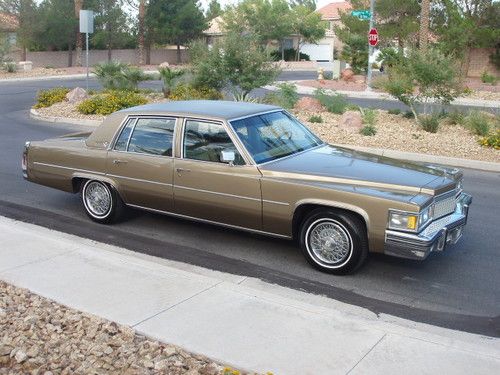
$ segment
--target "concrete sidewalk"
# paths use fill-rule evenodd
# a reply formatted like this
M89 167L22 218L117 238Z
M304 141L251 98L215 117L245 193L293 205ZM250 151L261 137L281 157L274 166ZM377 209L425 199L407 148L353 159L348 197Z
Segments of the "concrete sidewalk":
M429 373L484 374L500 373L500 340L416 323L385 315L378 316L364 309L321 297L268 284L258 280L209 270L145 255L0 217L0 279L22 287L71 307L134 327L139 332L162 341L176 344L186 349L243 369L261 372L271 371L277 374L416 374Z

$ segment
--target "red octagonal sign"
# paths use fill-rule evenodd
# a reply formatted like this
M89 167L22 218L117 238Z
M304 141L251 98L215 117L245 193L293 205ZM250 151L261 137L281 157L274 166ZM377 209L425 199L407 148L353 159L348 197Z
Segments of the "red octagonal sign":
M368 41L370 45L371 46L375 46L377 45L379 41L379 37L378 32L376 28L371 28L368 34Z

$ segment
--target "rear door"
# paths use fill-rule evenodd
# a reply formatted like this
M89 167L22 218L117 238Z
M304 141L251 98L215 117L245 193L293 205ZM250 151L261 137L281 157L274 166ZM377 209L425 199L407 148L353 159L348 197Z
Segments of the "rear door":
M256 166L252 165L247 165L238 151L222 123L192 119L185 119L182 134L181 159L175 159L174 185L175 205L175 212L188 216L250 229L262 229L262 207L260 181L261 175ZM221 155L223 150L234 152L236 157L233 163L229 164L222 161Z
M112 148L108 153L107 162L107 174L116 181L121 196L127 204L163 211L173 211L173 148L174 132L177 119L172 117L152 116L137 117L130 117L125 123Z

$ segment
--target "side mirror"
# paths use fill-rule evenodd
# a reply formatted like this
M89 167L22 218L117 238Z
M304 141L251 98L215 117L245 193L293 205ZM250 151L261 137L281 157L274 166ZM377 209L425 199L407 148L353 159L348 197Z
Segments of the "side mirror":
M225 150L221 151L221 161L228 164L233 165L235 158L235 152L233 151L232 151Z

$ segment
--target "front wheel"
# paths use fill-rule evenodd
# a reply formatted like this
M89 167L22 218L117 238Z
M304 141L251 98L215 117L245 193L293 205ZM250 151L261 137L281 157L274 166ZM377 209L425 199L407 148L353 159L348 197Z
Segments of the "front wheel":
M120 197L118 195L110 186L100 181L94 180L89 180L85 182L82 191L82 201L87 215L93 220L100 223L110 223L116 221L122 210L123 204Z
M319 209L312 212L303 222L300 229L300 244L302 251L308 262L316 268L324 272L335 274L346 274L354 271L364 263L368 253L368 245L366 231L364 224L359 218L352 214L348 213L325 209Z

